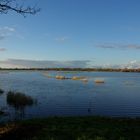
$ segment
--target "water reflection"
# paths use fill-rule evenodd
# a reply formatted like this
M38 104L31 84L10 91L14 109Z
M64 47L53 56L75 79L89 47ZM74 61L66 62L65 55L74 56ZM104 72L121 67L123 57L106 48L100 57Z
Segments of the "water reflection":
M0 106L0 117L3 116L7 115L6 114L5 111L5 109ZM4 90L0 89L0 95L1 97L4 93Z

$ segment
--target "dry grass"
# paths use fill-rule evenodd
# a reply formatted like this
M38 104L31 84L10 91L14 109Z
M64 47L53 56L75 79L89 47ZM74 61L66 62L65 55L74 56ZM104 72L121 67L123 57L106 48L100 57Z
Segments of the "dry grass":
M61 80L67 79L65 78L67 77L58 75L54 78Z
M85 77L81 76L82 77L74 76L70 79L75 80L80 80L87 79Z
M101 80L95 80L95 83L105 83L105 81Z

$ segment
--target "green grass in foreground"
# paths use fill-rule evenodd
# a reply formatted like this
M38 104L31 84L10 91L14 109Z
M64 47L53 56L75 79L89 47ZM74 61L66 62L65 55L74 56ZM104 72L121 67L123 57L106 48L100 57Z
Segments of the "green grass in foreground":
M10 139L17 140L140 140L140 119L133 119L113 118L93 117L56 117L52 118L40 119L35 119L18 122L9 124L4 126L0 126L0 140L12 140Z

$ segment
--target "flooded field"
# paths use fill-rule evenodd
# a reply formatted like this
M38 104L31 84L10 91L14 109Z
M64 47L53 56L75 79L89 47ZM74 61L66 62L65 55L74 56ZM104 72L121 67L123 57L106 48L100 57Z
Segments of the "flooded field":
M0 89L5 92L0 92L0 121L32 118L52 116L84 116L95 115L106 116L129 117L140 117L140 74L138 73L107 72L60 72L52 71L48 72L34 71L11 71L7 72L0 72ZM8 92L13 93L12 95Z

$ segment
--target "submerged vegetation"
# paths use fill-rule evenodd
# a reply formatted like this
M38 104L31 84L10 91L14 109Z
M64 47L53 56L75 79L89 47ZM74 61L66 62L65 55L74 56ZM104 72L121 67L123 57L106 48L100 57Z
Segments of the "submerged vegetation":
M0 139L3 140L12 140L10 139L17 140L28 140L26 139L35 140L139 140L140 138L140 119L117 118L92 117L52 117L54 118L39 119L35 119L17 122L5 125L0 126Z

